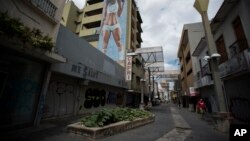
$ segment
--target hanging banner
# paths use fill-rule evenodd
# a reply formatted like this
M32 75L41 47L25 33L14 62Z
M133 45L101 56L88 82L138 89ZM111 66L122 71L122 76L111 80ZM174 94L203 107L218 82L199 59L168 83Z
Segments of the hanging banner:
M199 92L193 87L189 87L189 96L198 96Z
M132 56L127 56L126 59L126 81L131 81L132 75Z

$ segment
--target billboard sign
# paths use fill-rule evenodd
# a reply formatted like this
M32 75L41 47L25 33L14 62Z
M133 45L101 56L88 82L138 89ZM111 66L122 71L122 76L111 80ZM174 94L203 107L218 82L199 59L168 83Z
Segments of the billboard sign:
M126 42L127 14L127 0L104 0L103 4L103 8L101 26L99 30L100 35L99 33L98 49L102 51L105 54L114 60L118 62L124 62L125 60L125 51L126 47L125 46Z

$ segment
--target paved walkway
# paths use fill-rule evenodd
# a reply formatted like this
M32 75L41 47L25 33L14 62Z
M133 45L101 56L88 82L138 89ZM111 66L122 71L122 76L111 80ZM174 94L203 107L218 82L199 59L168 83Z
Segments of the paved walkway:
M210 121L200 119L196 113L190 112L186 109L179 109L176 105L170 104L161 104L163 105L153 107L152 112L156 115L155 122L141 127L137 128L121 133L111 136L96 140L99 141L212 141L228 141L228 135L219 132L214 129ZM70 134L66 132L66 125L71 123L78 121L72 119L69 121L60 121L43 124L38 128L29 129L20 133L17 133L16 136L9 136L5 141L58 141L90 141L85 138L78 135Z
M175 128L171 130L171 131L167 133L162 137L157 140L158 141L184 141L191 133L191 127L189 125L182 117L179 113L178 109L173 107L170 107L171 112L173 119Z
M193 112L191 112L186 109L180 109L179 112L180 115L185 119L192 129L192 131L191 133L185 141L229 141L229 134L223 133L215 129L215 124L211 119L206 117L203 119L200 118L200 115L197 114Z
M215 128L215 124L212 119L208 117L204 117L202 120L199 115L193 112L188 111L188 109L182 108L178 108L174 105L170 106L171 111L171 115L172 113L175 128L171 131L167 133L156 141L212 141L228 141L229 139L229 135L218 131Z

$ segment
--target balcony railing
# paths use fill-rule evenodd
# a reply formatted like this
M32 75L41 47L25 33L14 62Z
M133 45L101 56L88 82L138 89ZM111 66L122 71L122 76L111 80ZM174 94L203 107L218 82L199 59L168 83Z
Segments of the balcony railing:
M94 3L96 4L89 5L84 8L85 13L88 13L88 11L90 15L92 15L101 14L102 12L103 3Z
M229 46L229 49L231 57L232 58L241 52L248 48L249 48L248 45L247 40L246 39L243 39L235 41L232 45Z
M47 15L53 18L54 18L55 14L57 10L57 7L49 0L30 0L30 1L33 5L37 7Z
M99 25L100 20L101 22L102 14L100 14L96 15L87 17L84 17L84 21L83 19L82 24L90 24L90 27L92 23L92 27L95 26L96 28L97 23Z
M246 49L242 52L237 54L230 59L226 62L225 62L220 65L219 66L220 72L220 76L223 77L237 73L241 72L242 71L249 71L250 69L250 53L249 49Z
M199 70L194 76L194 81L197 81L201 79L201 72Z
M198 88L211 85L213 84L213 80L212 80L210 75L206 75L206 76L201 77L203 78L197 79L195 81L194 85L197 89ZM198 78L196 75L195 78Z
M210 69L209 63L208 63L201 68L201 72L202 76L209 75L211 74L211 70Z

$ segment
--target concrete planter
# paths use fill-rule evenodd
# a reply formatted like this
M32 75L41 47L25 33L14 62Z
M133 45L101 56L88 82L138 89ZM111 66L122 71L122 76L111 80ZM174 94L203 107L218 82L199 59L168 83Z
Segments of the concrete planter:
M67 130L68 132L83 136L92 139L96 140L95 139L107 136L110 136L127 130L131 129L148 124L154 122L155 118L155 116L151 116L153 117L144 118L140 118L133 121L123 121L115 123L102 127L96 127L90 128L85 126L81 124L81 122L76 123L68 125Z

